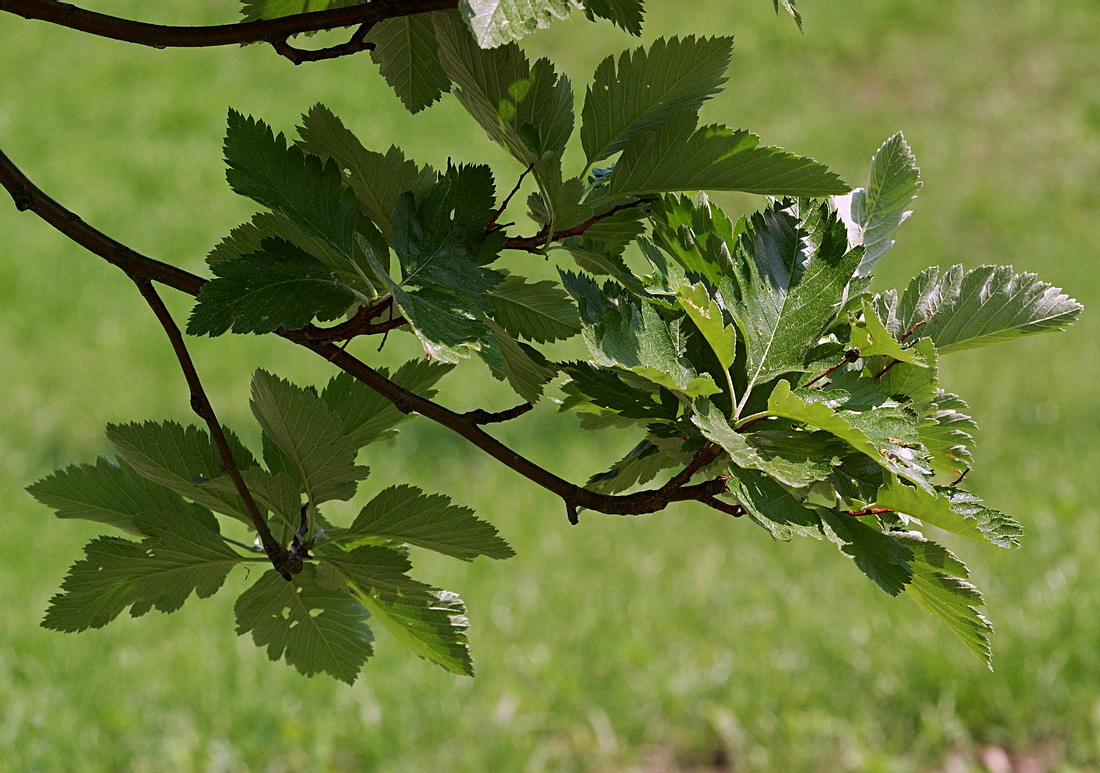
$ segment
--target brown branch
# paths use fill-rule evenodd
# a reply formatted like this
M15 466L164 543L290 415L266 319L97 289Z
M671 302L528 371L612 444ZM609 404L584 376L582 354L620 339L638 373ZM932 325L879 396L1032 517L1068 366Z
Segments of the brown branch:
M0 11L11 13L30 20L39 20L97 36L160 49L182 47L188 48L233 45L262 42L283 44L290 35L358 25L369 26L386 19L458 7L457 0L374 0L368 3L315 12L296 14L273 19L207 26L184 26L162 25L135 21L92 11L55 0L0 0Z
M893 368L902 362L901 360L897 359L892 359L889 363L876 373L875 373L873 377L873 381L879 379Z
M554 232L552 236L548 236L548 228L544 227L540 232L530 237L510 237L506 239L504 244L505 248L537 253L548 243L582 235L591 227L621 211L630 209L658 200L654 198L644 198L616 206L609 210L593 217L576 226Z
M310 324L301 329L290 331L280 328L276 331L279 335L298 343L309 342L327 342L348 341L360 335L384 334L408 323L403 317L392 318L378 323L372 321L387 310L392 310L393 300L392 296L371 307L360 306L357 312L349 319L332 327L322 328Z
M714 497L706 497L698 500L708 506L725 513L737 517L743 516L745 511L742 505L728 503Z
M667 494L686 485L696 473L716 459L722 452L722 448L715 444L710 444L695 455L692 460L685 466L683 470L668 481L660 490L663 494Z
M512 199L518 192L526 175L532 171L535 163L531 163L520 176L511 192L506 196L503 202L490 220L484 233L488 234L498 229L497 222L505 210Z
M221 458L221 469L232 481L259 536L265 552L276 570L287 580L302 569L301 559L294 561L272 534L264 518L244 481L225 434L203 387L180 330L149 279L134 278L135 284L157 318L168 337L183 373L190 392L190 404L192 409L206 424Z
M818 381L830 375L845 364L854 363L860 358L860 350L854 347L847 350L840 362L833 366L803 385L803 389L808 388Z
M461 414L465 419L473 424L480 425L505 422L520 417L534 408L533 404L528 402L516 406L512 408L496 412L488 412L483 409L478 409Z
M288 42L288 38L272 41L272 45L275 51L297 65L304 63L332 59L353 54L365 50L374 50L375 44L366 41L366 36L377 22L368 22L360 25L350 39L344 43L320 49L309 50L295 47Z
M667 492L651 489L624 495L604 495L571 483L536 464L494 438L464 416L401 387L331 342L294 341L329 361L383 396L404 413L418 413L458 434L506 466L560 497L571 506L608 514L636 515L656 512L677 501L704 500L724 492L728 485L725 477ZM102 233L45 195L0 150L0 184L9 191L20 209L35 212L60 232L98 256L121 268L135 281L155 281L196 296L206 282L202 278L142 255Z

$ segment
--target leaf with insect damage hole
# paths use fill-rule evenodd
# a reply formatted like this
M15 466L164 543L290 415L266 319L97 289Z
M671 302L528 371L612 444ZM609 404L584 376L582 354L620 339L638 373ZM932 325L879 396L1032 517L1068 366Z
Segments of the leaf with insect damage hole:
M279 465L267 461L273 472L286 471L296 475L311 506L315 506L330 500L348 500L354 495L358 481L366 477L368 469L355 464L358 449L343 432L343 419L332 412L315 392L300 388L263 370L257 370L253 376L251 407L264 432L265 438L278 449ZM265 447L265 457L270 456Z
M139 617L154 608L166 613L178 610L193 591L200 598L210 597L220 588L229 571L243 559L221 539L215 517L203 508L178 500L178 505L169 509L143 512L133 518L137 529L148 536L141 543L108 537L98 537L85 546L85 558L75 563L62 584L61 592L52 598L42 625L47 628L70 632L103 627L129 607L131 616Z
M395 638L419 656L432 661L454 673L473 676L473 667L465 634L468 623L462 602L455 594L440 590L411 579L406 574L410 567L408 559L397 551L377 546L361 546L347 553L329 552L322 556L319 574L328 587L347 588Z
M416 486L398 485L385 488L365 506L348 529L339 531L331 538L332 542L356 544L367 538L379 538L396 540L470 562L479 555L501 560L513 556L514 552L492 525L475 517L472 510L452 504L449 497L439 494L426 494Z
M373 635L367 624L370 614L354 596L346 591L327 587L317 582L318 568L308 563L289 583L274 571L268 571L240 596L235 606L238 636L250 632L256 645L266 648L271 661L283 658L305 676L324 672L349 684L354 682L362 665L373 653Z

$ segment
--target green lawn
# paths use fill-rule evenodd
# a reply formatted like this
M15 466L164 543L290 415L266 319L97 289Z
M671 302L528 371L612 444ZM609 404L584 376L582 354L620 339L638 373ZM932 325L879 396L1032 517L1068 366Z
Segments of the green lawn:
M879 273L879 287L897 286L925 265L1009 263L1063 286L1089 309L1074 329L947 360L946 384L968 398L983 431L972 488L1025 523L1029 536L1019 552L947 539L972 566L996 628L993 674L910 602L888 598L825 543L777 544L750 524L690 505L647 519L589 516L570 529L560 502L424 421L411 423L398 443L370 447L368 494L399 478L450 494L497 524L519 555L504 563L417 560L422 575L461 592L469 605L478 678L459 679L384 640L356 686L303 677L233 635L232 604L243 575L213 599L75 636L37 628L47 601L95 525L56 520L21 489L51 469L107 452L102 426L111 421L189 417L184 386L162 334L125 277L4 202L0 204L0 492L2 515L0 642L0 771L674 771L978 771L981 749L993 744L1065 772L1100 767L1100 445L1099 276L1095 268L1100 234L1100 12L1094 2L1018 0L994 4L900 0L803 0L805 36L763 0L652 1L647 34L733 33L737 41L729 88L703 115L759 132L766 141L821 159L858 184L878 143L903 128L927 181L917 209ZM485 161L511 180L517 172L450 98L417 117L406 115L365 56L295 68L265 48L161 52L95 39L0 14L0 138L5 149L42 187L98 227L149 254L199 272L209 247L251 211L225 186L219 149L228 105L287 128L317 100L330 105L374 149L398 140L422 162ZM247 380L258 365L311 384L328 378L323 364L277 339L196 340L192 348L223 421L248 429ZM545 405L499 433L540 462L579 482L634 443L630 434L590 436ZM628 35L577 18L529 40L528 49L563 62L579 93L599 58L633 44ZM473 363L455 374L440 399L457 408L502 407L514 400ZM228 19L193 7L101 0L95 7L147 19L205 22ZM365 341L356 352L387 364L416 354L399 336L380 355ZM187 298L172 298L173 310L186 315ZM759 203L730 197L731 209Z

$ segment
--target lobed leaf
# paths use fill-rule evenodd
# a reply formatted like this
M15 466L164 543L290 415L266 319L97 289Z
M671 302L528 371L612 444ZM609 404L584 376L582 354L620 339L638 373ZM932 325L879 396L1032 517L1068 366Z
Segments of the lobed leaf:
M414 114L431 105L451 88L451 81L440 65L432 13L420 13L407 16L386 19L376 24L368 34L367 41L375 45L370 55L379 67L379 71L408 110Z

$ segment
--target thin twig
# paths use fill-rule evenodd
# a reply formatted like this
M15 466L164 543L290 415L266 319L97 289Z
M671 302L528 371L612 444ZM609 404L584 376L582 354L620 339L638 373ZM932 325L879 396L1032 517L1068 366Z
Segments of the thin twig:
M356 313L346 321L328 328L321 328L311 324L297 330L290 331L280 328L277 332L290 340L298 342L325 342L348 341L360 335L384 334L408 323L403 317L392 317L393 298L390 297L371 307L360 306ZM389 310L391 319L376 323L372 320Z
M951 487L955 487L959 485L964 479L970 471L970 467L966 467L949 485Z
M375 49L374 43L366 41L366 37L376 22L368 22L360 25L350 39L344 43L320 49L311 50L298 48L289 43L289 36L280 40L274 40L271 44L275 51L297 65L304 63L332 59L353 54L362 51Z
M854 363L860 358L860 350L854 347L847 350L840 362L833 366L803 385L803 388L808 388L818 381L830 375L845 364Z
M900 343L904 343L908 337L912 335L914 332L927 323L927 320L923 319L916 323L898 339Z
M289 582L291 575L301 571L301 563L288 560L289 556L280 543L273 536L242 476L227 439L208 398L183 339L182 333L150 281L143 278L134 278L135 284L157 318L168 337L182 370L190 392L190 404L194 412L206 423L213 441L220 455L222 471L231 479L244 505L245 510L259 535L265 552L276 570Z
M874 375L872 380L877 380L888 372L902 361L898 359L892 359L889 363L876 373Z
M260 42L276 43L296 34L360 25L371 25L383 20L458 7L458 0L381 0L320 11L288 15L279 18L209 26L184 26L162 25L135 21L92 11L55 0L0 0L0 11L14 14L30 20L38 20L97 36L157 48L226 46Z
M520 189L523 181L527 174L531 172L535 163L531 163L520 176L511 192L506 197L500 207L491 218L484 233L488 234L498 229L497 223L500 217L503 213L512 199Z
M703 504L730 515L737 517L743 516L745 513L744 507L739 504L734 504L728 503L714 497L706 497L699 500Z
M522 250L533 253L539 253L546 244L571 237L583 235L589 228L621 211L630 209L658 200L654 198L644 198L616 206L606 212L602 213L591 218L578 225L555 232L552 236L548 234L548 229L544 227L539 233L530 237L510 237L505 240L504 247L508 249Z
M662 494L667 494L686 485L696 473L716 459L722 452L722 448L716 444L708 444L708 446L696 453L691 461L676 475L667 482L660 490Z
M515 406L512 408L496 412L488 412L483 409L478 409L467 412L461 415L468 421L477 425L482 425L505 422L520 417L534 408L533 404L528 402Z

